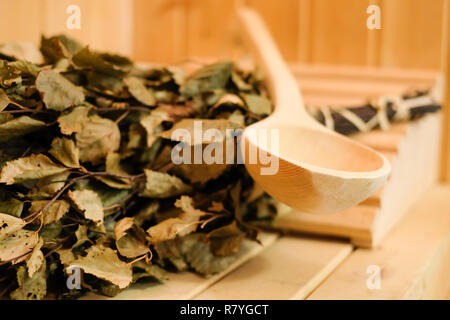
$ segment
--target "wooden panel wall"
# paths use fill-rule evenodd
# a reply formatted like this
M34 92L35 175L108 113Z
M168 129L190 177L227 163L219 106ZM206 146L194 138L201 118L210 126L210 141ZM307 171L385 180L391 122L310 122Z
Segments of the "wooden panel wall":
M41 33L51 34L59 32L66 32L99 49L110 50L132 55L135 59L168 62L176 62L187 56L212 56L220 58L241 56L245 51L239 36L239 28L234 18L233 11L236 5L246 4L258 10L267 22L286 59L309 63L322 63L423 68L438 69L440 62L443 0L0 0L0 42L19 40L38 41ZM82 21L81 30L66 30L66 9L69 4L80 5ZM367 7L371 4L378 4L381 9L382 30L370 30L366 29Z

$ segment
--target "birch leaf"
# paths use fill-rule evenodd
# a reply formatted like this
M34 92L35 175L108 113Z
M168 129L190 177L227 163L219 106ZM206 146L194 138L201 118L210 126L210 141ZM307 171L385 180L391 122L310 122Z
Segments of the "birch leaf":
M67 169L54 163L47 157L41 154L35 155L34 155L7 162L6 164L2 169L0 175L0 182L8 184L12 184L34 179L38 179L54 175L66 171Z
M34 248L26 264L28 269L28 275L31 279L35 273L39 270L40 270L43 264L45 259L43 254L41 250L43 243L43 242L42 238L40 238L38 243Z
M79 161L79 151L72 140L68 138L55 138L52 143L49 153L53 156L65 166L71 168L77 168L80 166Z
M26 230L21 229L11 234L0 242L0 261L8 261L13 260L22 256L32 251L38 242L39 238L37 232Z
M86 250L87 254L85 257L81 257L71 263L70 268L79 267L86 273L91 274L99 278L110 282L118 286L122 289L128 287L132 281L132 266L120 260L117 255L116 252L109 248L99 245L95 245Z
M3 89L0 88L0 112L4 110L10 103L10 100L6 93L5 93Z
M29 192L27 196L34 198L45 198L50 197L56 194L60 189L64 187L65 182L70 174L69 170L61 173L54 175L49 176L38 180L33 189Z
M109 152L114 152L118 150L120 143L120 132L116 123L108 119L96 116L92 116L84 125L80 132L76 134L76 138L77 146L80 151L80 160L84 162L90 162L95 165L105 158Z
M46 124L42 121L36 120L27 116L23 116L15 118L1 124L0 125L0 142L4 142L16 138L23 136L38 130L44 128Z
M191 189L191 187L178 178L169 174L165 173L158 172L145 169L146 179L146 183L144 191L140 195L144 197L159 198L166 198L178 195L189 192Z
M47 294L47 286L45 269L41 270L41 271L34 274L32 278L28 277L26 269L24 266L20 266L17 270L17 279L19 286L16 290L11 293L10 297L14 300L40 300L44 298Z
M81 107L76 107L66 114L62 114L57 120L59 124L60 128L62 134L69 135L76 133L81 132L84 123L89 120L88 116L89 108L79 106Z
M93 221L97 224L101 224L104 218L104 214L102 202L100 198L96 192L89 190L80 190L70 191L69 189L68 196L74 203L79 210L84 213L85 218Z
M21 229L25 226L25 224L24 220L10 215L8 214L0 213L0 242L7 237L17 231Z
M134 77L128 77L123 80L129 91L134 98L138 101L145 105L149 106L153 106L156 104L156 100L152 91L146 87L142 79L141 79Z
M114 231L115 239L118 240L124 236L126 235L127 230L131 229L133 227L134 223L134 218L132 217L126 217L116 222L114 227Z
M58 111L62 111L70 107L73 107L79 105L84 102L85 97L82 89L76 86L60 74L52 70L42 70L39 74L36 80L36 86L41 95L44 102L47 108Z
M220 273L228 268L237 258L235 254L223 257L216 256L212 253L209 245L204 240L201 234L194 234L186 237L181 245L181 249L188 263L193 269L201 274L208 275Z
M272 111L272 106L271 102L267 98L254 94L242 94L242 96L245 100L246 104L251 112L258 115L267 115L271 113Z
M55 222L59 220L68 212L70 208L70 204L64 200L56 200L51 204L43 210L43 223L44 225ZM32 202L30 209L29 208L30 212L36 212L42 210L47 204L50 200L37 200Z

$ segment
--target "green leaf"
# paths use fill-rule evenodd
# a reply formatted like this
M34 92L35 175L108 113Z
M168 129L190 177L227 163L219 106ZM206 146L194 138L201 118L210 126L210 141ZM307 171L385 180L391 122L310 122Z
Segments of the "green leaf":
M126 59L122 57L113 55L101 54L91 51L89 47L85 47L85 48L77 52L72 58L73 62L80 67L92 69L100 73L113 76L120 77L124 76L130 71L131 67L131 63Z
M11 196L6 192L0 189L0 212L3 213L17 217L20 217L23 210L24 203L22 201L18 200Z
M76 86L60 74L52 70L42 70L39 74L36 80L36 86L41 95L46 107L58 111L62 111L68 108L79 105L84 102L85 97L82 88Z
M136 77L128 77L123 80L129 91L134 98L138 101L145 105L150 106L154 106L156 102L154 95L152 90L147 88L144 83L143 80Z
M3 142L26 135L33 132L46 127L45 122L33 119L27 116L21 116L0 124L0 142Z
M79 151L76 147L72 139L66 138L55 138L52 143L49 153L59 161L65 166L71 168L77 168L80 166L79 161Z
M80 152L80 160L84 162L90 162L95 165L101 162L106 157L109 152L114 152L118 150L120 143L120 132L117 124L111 120L97 116L91 116L88 121L84 123L82 130L76 134L76 142Z
M34 155L7 162L6 164L2 169L0 175L0 182L8 184L20 183L27 180L38 179L54 175L65 171L68 169L55 164L47 157L41 154L35 155Z
M14 300L40 300L44 298L47 294L47 290L46 275L44 271L36 272L31 278L28 276L26 268L24 266L20 266L17 270L17 278L19 286L16 290L11 293L10 297Z
M268 99L258 95L252 94L241 94L241 95L244 99L246 103L246 104L251 112L258 115L267 115L271 113L272 111L272 105L270 101Z
M181 248L183 254L190 267L200 274L206 275L217 274L227 269L231 264L235 262L237 258L235 254L223 257L215 256L211 251L210 246L206 243L202 234L194 234L186 237L183 240Z
M187 78L184 84L180 89L180 92L187 97L191 97L200 93L217 89L223 89L226 85L230 78L235 63L228 61L224 62L220 62L208 65L200 69L191 75Z
M158 172L146 169L145 171L146 177L146 183L144 191L140 195L144 197L157 198L166 198L186 193L191 191L191 187L178 178L169 174L165 173Z

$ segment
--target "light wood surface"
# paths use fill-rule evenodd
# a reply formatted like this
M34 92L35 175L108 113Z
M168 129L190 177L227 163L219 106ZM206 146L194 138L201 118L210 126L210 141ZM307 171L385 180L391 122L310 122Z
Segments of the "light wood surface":
M277 234L263 234L261 238L262 245L252 241L246 240L244 241L240 250L237 254L237 258L233 264L224 271L208 278L198 275L192 272L170 273L168 280L163 283L157 283L151 284L145 283L135 284L118 295L109 299L116 300L171 300L192 299L216 282L222 279L227 274L231 272L269 247L277 240ZM107 297L95 295L91 293L83 297L83 299L105 299Z
M224 57L235 57L244 52L233 16L234 3L245 3L262 14L281 49L284 57L290 61L326 64L342 64L439 69L440 59L443 0L283 0L275 2L271 0L73 0L2 0L0 4L0 42L15 40L38 41L41 33L68 32L84 42L103 50L110 50L126 53L134 51L134 58L142 61L175 62L184 57L194 55ZM68 16L65 12L68 4L80 5L82 13L82 30L67 30L65 24ZM368 30L366 26L367 14L366 9L372 3L381 7L381 30ZM130 26L126 21L132 16ZM130 27L133 33L131 39L129 33Z
M206 300L213 299L261 299L265 300L276 299L304 299L345 259L351 254L353 247L347 243L297 237L282 237L274 244L244 265L228 275L221 281L215 284L196 297L196 299Z
M444 30L443 41L444 45L442 53L443 74L445 75L445 95L443 119L442 147L441 168L441 179L446 182L450 182L450 0L445 0L444 18Z
M410 213L394 230L385 240L379 248L372 250L359 248L336 269L328 279L313 292L309 299L443 299L450 288L450 279L448 271L450 267L450 187L442 185L431 189L415 204ZM372 265L379 266L381 271L381 290L376 290L367 289L366 282L369 276L366 269Z

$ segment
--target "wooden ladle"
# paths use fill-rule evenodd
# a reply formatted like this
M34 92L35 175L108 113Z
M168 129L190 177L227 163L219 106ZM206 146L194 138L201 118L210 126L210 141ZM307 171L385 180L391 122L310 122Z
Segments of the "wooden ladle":
M307 114L297 82L284 61L261 18L253 10L240 7L237 11L238 18L258 60L259 64L265 73L268 88L275 107L274 112L269 117L246 128L243 134L241 146L247 170L257 183L271 196L297 210L310 213L332 213L341 211L351 207L364 200L382 186L390 172L390 165L385 157L370 148L332 131L324 127ZM254 151L263 152L271 161L258 156L254 162ZM279 167L275 174L270 168L275 163ZM273 134L278 135L279 139L273 139Z

